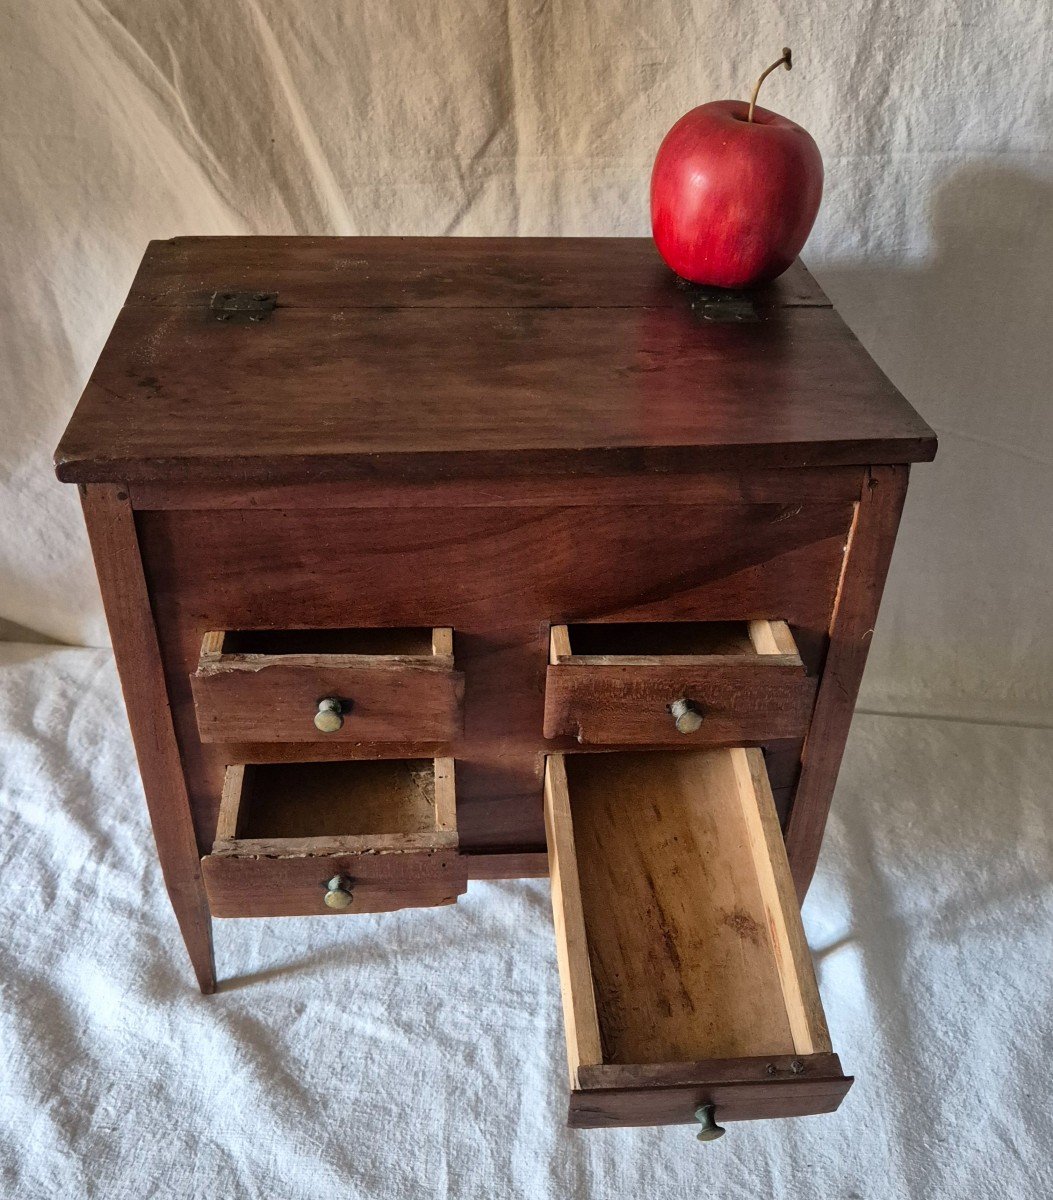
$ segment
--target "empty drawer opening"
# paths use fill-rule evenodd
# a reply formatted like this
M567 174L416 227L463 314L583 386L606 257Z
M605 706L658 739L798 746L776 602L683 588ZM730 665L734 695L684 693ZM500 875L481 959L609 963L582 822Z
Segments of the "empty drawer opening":
M680 657L786 655L797 656L797 648L787 625L780 621L730 621L726 622L680 622L593 624L574 624L553 627L553 663L569 657Z
M267 854L330 854L339 851L449 848L457 844L453 765L450 759L410 759L237 765L227 769L214 853Z
M211 634L211 638L220 640L214 651L225 654L295 655L351 655L427 657L449 653L445 645L445 631L422 627L387 628L237 630Z
M769 1055L812 1054L830 1047L796 909L770 794L758 795L764 768L758 751L718 750L686 753L628 753L550 757L550 804L557 824L559 777L564 762L574 866L560 869L560 884L573 907L572 873L576 873L584 931L584 959L577 978L591 978L593 997L579 997L573 1056L581 1064L662 1064Z

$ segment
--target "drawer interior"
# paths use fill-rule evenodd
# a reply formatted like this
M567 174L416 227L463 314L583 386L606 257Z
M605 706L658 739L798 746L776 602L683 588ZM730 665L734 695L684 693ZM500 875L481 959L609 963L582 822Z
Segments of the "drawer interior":
M792 1061L803 1077L813 1062L825 1072L820 1101L798 1094L789 1112L829 1111L848 1088L833 1054L761 753L747 748L699 751L549 755L546 771L546 811L557 943L572 1089L593 1089L586 1124L647 1124L650 1110L638 1093L690 1079L700 1087L717 1075L726 1082L733 1063L747 1089L724 1114L731 1119L780 1113L779 1105L751 1111L751 1092ZM679 1109L667 1098L656 1110L655 1121L691 1121L695 1109L685 1100ZM628 1078L635 1088L630 1120L617 1119L624 1094L601 1090L625 1086ZM790 1070L787 1083L802 1083ZM609 1112L599 1098L610 1095Z
M234 765L227 768L213 854L264 855L268 854L322 855L376 851L451 848L457 845L454 767L451 759L410 759L402 760L361 760Z
M753 658L760 656L778 656L797 665L801 662L793 636L785 621L754 620L729 622L580 623L552 626L550 638L550 662L554 664L584 660L603 662L611 658L640 660L712 657Z
M225 655L302 655L367 656L371 658L452 658L452 630L448 628L408 627L386 628L304 629L248 630L213 631L206 634L202 648L202 659Z

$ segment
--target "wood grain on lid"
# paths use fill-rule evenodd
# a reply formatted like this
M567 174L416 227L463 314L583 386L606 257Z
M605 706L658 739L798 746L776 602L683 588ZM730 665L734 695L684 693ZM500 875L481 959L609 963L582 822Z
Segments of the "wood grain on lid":
M58 475L66 481L271 482L391 477L429 481L454 477L573 475L843 465L923 460L935 454L935 436L876 366L800 266L756 298L757 321L718 323L700 317L695 292L679 287L645 239L218 239L153 243L56 454ZM264 322L217 322L206 307L212 292L228 288L276 291L278 305Z

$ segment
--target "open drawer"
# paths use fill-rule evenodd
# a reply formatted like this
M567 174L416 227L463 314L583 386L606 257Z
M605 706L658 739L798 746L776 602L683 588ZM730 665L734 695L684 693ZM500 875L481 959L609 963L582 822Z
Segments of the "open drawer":
M376 912L453 903L467 888L466 873L458 854L453 760L428 759L234 765L227 768L213 852L202 860L203 876L212 914L226 917Z
M808 676L788 625L782 621L553 625L550 634L550 664L547 670L544 729L545 737L573 736L583 745L736 745L803 736L810 720L817 680Z
M200 735L203 742L246 743L307 742L441 744L452 742L462 728L463 675L454 669L452 629L402 628L392 629L213 631L204 635L198 667L191 679Z
M709 1106L716 1122L820 1113L836 1110L851 1084L831 1046L760 750L737 749L549 756L546 764L545 801L552 893L571 1087L569 1125L593 1127L688 1123Z

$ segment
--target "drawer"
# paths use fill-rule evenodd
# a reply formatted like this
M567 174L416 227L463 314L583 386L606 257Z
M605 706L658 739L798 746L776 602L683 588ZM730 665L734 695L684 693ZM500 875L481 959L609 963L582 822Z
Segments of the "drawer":
M837 1108L851 1084L833 1053L760 750L736 748L704 751L550 755L546 764L545 801L553 907L571 1086L569 1124L575 1128L692 1123L698 1110L713 1105L716 1122L829 1112Z
M466 873L458 853L453 760L419 759L235 765L227 768L213 851L201 861L205 886L213 916L272 916L375 912L450 904L466 890Z
M459 735L462 723L463 675L454 669L452 629L394 629L294 630L210 632L204 636L198 666L191 680L201 741L230 743L449 743Z
M807 674L788 625L780 620L741 622L553 625L550 634L550 664L547 669L544 732L547 738L573 736L583 745L736 745L803 736L810 719L817 681Z

